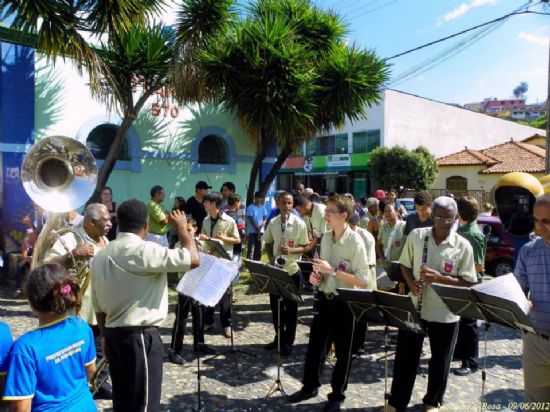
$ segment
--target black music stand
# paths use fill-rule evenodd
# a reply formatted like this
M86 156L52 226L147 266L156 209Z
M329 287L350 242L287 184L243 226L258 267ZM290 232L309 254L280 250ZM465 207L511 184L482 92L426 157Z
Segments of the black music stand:
M241 349L236 349L234 344L233 313L233 281L229 285L230 293L229 301L230 303L230 311L232 317L230 327L230 349L223 352L219 352L209 358L206 359L205 362L215 359L222 355L226 356L230 354L236 355L241 354L253 357L256 357L256 355ZM223 247L223 244L217 240L204 240L205 249L213 256L232 261L231 257ZM240 369L237 355L235 357L236 371L238 376L240 376Z
M454 314L472 319L484 320L486 324L493 323L499 324L503 326L529 333L537 334L528 316L520 307L516 302L500 297L495 296L476 290L473 288L459 287L437 284L432 284L433 289ZM482 382L481 397L485 396L484 395L486 380L485 359L482 363ZM487 337L486 337L488 326L486 326L484 340L484 358L487 357ZM541 337L548 339L545 335L538 334Z
M281 354L281 303L283 299L292 300L301 303L302 299L299 291L294 282L287 271L277 267L257 261L242 259L249 269L256 292L266 292L278 296L277 303L277 315L279 320L277 328L277 377L265 397L268 398L275 393L280 392L283 396L287 396L283 387L281 379L281 369L282 365Z
M416 333L424 333L421 323L420 315L417 310L411 297L406 295L401 295L389 292L373 290L337 288L338 297L346 302L352 313L354 321L354 325L360 319L364 317L369 322L380 324L384 325L385 374L385 409L389 400L388 383L388 336L389 326L396 327L402 329L407 329ZM355 330L353 330L350 345L353 344Z

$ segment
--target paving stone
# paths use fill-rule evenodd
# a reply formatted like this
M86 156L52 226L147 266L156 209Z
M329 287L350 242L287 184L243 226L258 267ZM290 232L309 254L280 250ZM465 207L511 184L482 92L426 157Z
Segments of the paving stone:
M201 378L202 398L206 412L223 412L320 411L330 389L331 361L325 367L319 396L302 404L289 406L278 392L267 400L266 395L276 377L276 357L274 353L265 351L262 346L271 341L274 335L267 294L251 295L236 292L234 307L235 335L235 348L254 355L225 352L230 349L229 340L223 337L221 328L206 334L206 343L226 354L214 359L201 359ZM487 406L486 410L506 410L511 402L521 402L523 398L523 386L521 362L521 341L519 332L492 325L487 334L487 350L480 344L481 362L485 362L487 370L484 400ZM384 370L386 355L384 349L384 329L380 326L371 326L367 338L366 353L354 360L345 401L342 409L350 412L383 410L385 385ZM190 336L186 336L184 348L186 363L180 366L165 362L164 367L162 402L162 411L195 411L197 403L197 388L196 359L192 353ZM284 389L289 393L299 390L311 318L311 297L300 308L296 343L293 354L284 360L282 380ZM480 409L482 375L480 371L467 377L450 375L445 404L441 411L472 412ZM15 337L37 326L37 321L26 302L9 298L9 292L0 290L0 317L9 324ZM424 345L424 351L409 410L421 411L421 403L427 386L427 369L430 351L426 338ZM174 316L173 311L161 327L162 340L168 350ZM98 401L98 408L102 411L112 411L110 401ZM388 352L388 369L390 375L393 367L393 345ZM389 375L387 384L389 389L392 380ZM390 331L390 336L396 336L396 331ZM452 367L459 367L458 363L454 362Z

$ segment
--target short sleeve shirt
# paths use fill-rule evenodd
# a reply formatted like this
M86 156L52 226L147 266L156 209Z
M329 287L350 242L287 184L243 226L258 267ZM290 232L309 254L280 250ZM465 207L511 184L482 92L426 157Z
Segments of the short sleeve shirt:
M223 236L227 236L235 238L240 239L238 227L234 219L225 213L220 213L219 218L214 222L209 215L204 220L202 228L201 233L205 234L211 237ZM233 253L233 244L227 243L223 243L223 247L227 254L232 257Z
M362 240L365 247L367 258L367 263L369 267L368 278L368 284L373 285L377 285L376 264L376 257L375 240L371 233L367 230L360 227L355 228L355 232L359 234Z
M247 207L246 212L246 217L250 220L254 221L258 228L267 217L267 211L263 205L257 206L256 204L252 204ZM246 227L246 233L249 234L258 233L255 227L247 222Z
M281 215L277 216L270 221L262 238L263 242L267 244L273 243L273 252L275 256L279 256L281 247L285 245L289 247L298 247L308 245L309 241L306 225L302 219L291 213L286 224L282 224ZM301 258L301 254L290 254L285 256L286 262L284 268L291 276L301 270L296 262Z
M457 233L464 237L467 241L468 240L473 249L474 259L475 264L483 266L485 261L486 247L486 240L485 236L478 226L477 221L473 221L459 226Z
M321 250L320 255L321 259L328 261L335 271L341 270L347 273L352 274L366 282L368 289L376 289L376 283L373 284L372 279L369 278L369 268L365 246L359 234L355 232L348 226L340 238L335 240L332 231L326 232L321 241ZM338 280L333 276L325 276L319 286L319 290L327 294L337 294L336 288L350 288L351 286Z
M0 322L0 376L5 375L7 371L8 367L9 353L13 342L13 338L8 324L4 322Z
M92 297L95 311L106 315L106 327L155 326L160 326L167 316L168 308L167 272L185 272L190 269L191 261L190 252L184 248L170 249L149 241L145 241L133 233L120 232L117 238L95 256L91 265L92 275L94 280L92 284Z
M94 363L96 357L93 333L90 327L81 319L72 316L51 324L42 326L20 337L13 345L9 359L9 367L5 385L4 400L32 399L32 411L48 411L89 412L97 410L88 387L88 381L86 367Z
M400 258L400 264L412 270L413 276L417 281L420 277L420 271L425 244L427 243L427 266L446 276L456 277L472 283L477 281L472 248L467 240L453 232L437 246L434 240L431 227L414 229L408 236ZM422 299L421 318L427 321L445 323L457 322L460 318L453 314L435 292L432 287L428 286L424 288Z
M45 254L44 262L48 263L51 259L63 256L78 246L79 242L77 237L86 243L93 246L95 256L101 249L100 244L94 241L86 232L83 226L80 225L73 228L75 233L69 232L56 241L50 250ZM90 325L96 325L97 322L92 302L92 291L93 277L90 273L90 281L87 288L81 298L81 307L78 315ZM109 242L107 238L103 237L104 244L108 244Z
M303 216L303 219L306 225L309 234L317 238L321 237L321 235L327 231L327 228L325 218L325 212L326 206L322 204L316 203L312 203L312 211L311 216Z
M148 212L149 232L159 235L163 235L167 233L169 229L169 225L163 222L167 217L161 205L151 200L148 204Z
M405 222L400 220L393 226L386 222L382 224L378 234L378 238L385 258L391 261L395 261L399 260L405 241L404 234Z

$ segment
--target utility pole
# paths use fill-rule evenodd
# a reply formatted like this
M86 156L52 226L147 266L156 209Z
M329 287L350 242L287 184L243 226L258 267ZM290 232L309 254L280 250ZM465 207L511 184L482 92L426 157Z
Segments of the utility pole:
M549 37L548 46L548 66L547 70L548 74L547 82L548 82L546 106L546 138L545 140L546 144L545 165L546 175L550 174L550 39ZM547 8L549 4L549 0L542 0Z

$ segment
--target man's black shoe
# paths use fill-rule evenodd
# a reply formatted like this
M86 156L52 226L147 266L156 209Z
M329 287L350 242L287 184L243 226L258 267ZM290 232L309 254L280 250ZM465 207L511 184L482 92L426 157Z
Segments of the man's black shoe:
M318 389L308 390L304 388L303 388L286 398L289 403L298 403L312 398L317 396L318 394Z
M276 350L278 347L278 342L276 337L273 341L265 345L264 348L266 350Z
M169 361L172 363L176 364L181 365L185 363L185 359L183 357L181 353L177 352L170 352L168 356Z
M462 364L460 368L453 370L453 373L458 376L466 376L476 372L477 368L474 368L470 367L468 363L464 362L462 362Z
M197 353L197 352L202 354L209 355L215 355L217 352L212 348L205 344L199 344L198 346L194 348L194 352Z
M337 412L341 411L341 406L340 408L341 402L337 400L330 400L328 401L327 401L323 409L323 412Z

